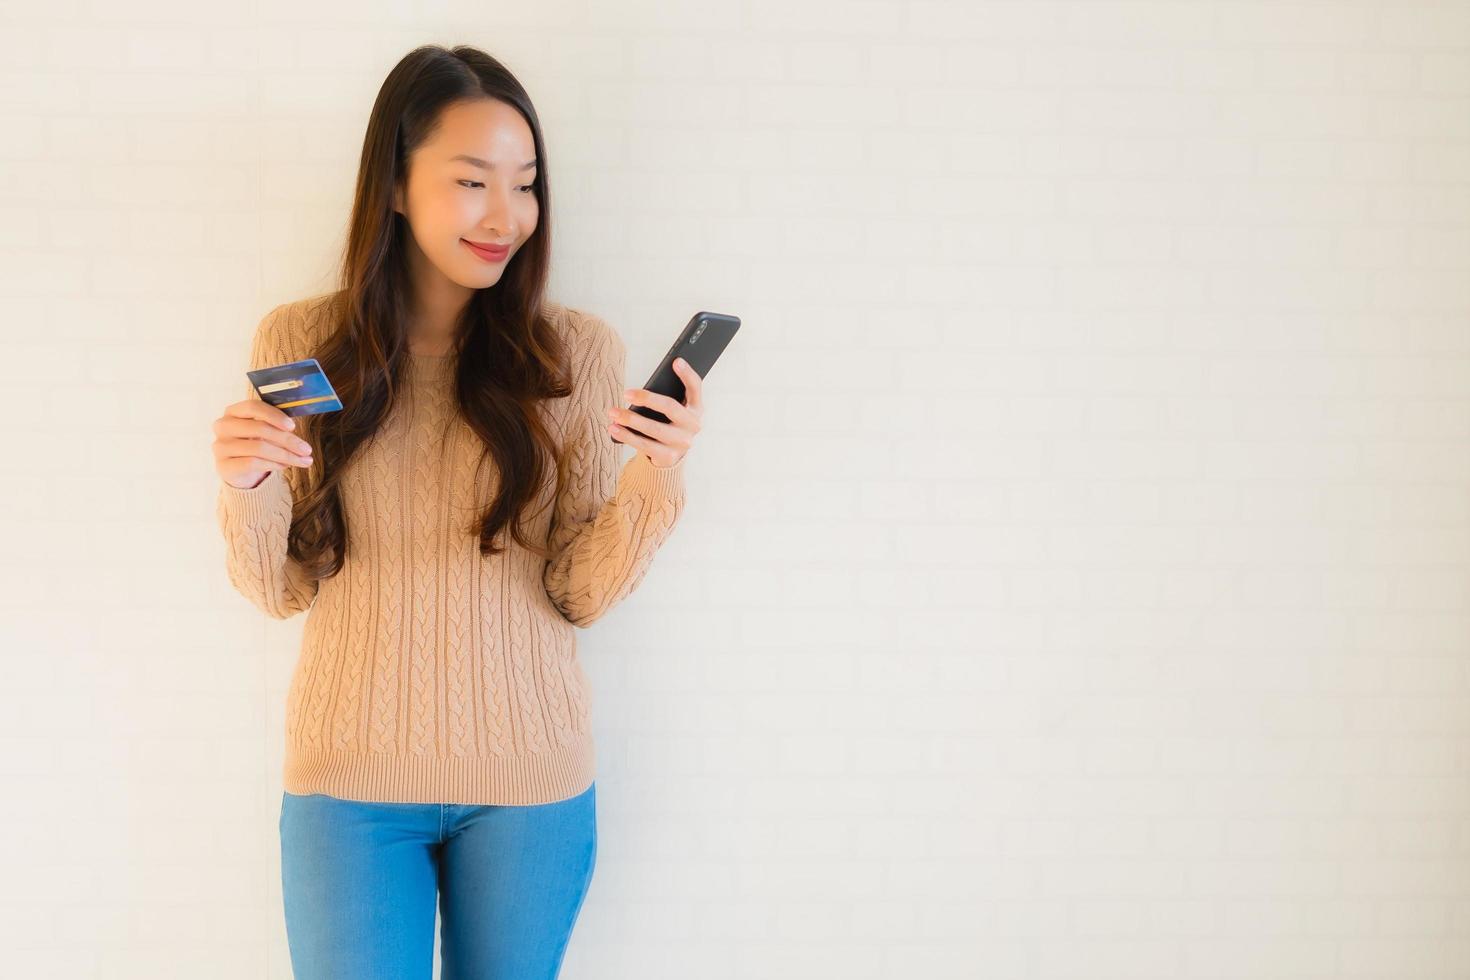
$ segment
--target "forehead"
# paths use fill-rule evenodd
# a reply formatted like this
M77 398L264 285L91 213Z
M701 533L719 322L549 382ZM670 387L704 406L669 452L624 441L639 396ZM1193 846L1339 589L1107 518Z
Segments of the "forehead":
M442 110L435 131L422 148L439 161L447 163L456 157L467 157L482 164L510 171L517 170L536 157L534 136L529 125L519 112L509 105L498 100L481 99L454 103Z

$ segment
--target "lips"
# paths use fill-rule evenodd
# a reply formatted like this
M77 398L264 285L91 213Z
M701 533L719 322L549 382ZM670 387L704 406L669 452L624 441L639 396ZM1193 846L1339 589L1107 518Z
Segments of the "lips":
M505 260L509 252L509 246L495 247L486 247L461 238L462 243L477 257L488 262L499 262Z

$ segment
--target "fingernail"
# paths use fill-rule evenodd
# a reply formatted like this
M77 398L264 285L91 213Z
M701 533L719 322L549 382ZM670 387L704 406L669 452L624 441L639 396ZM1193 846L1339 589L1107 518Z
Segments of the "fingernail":
M288 416L286 420L286 425L287 429L294 429L295 426L294 419Z

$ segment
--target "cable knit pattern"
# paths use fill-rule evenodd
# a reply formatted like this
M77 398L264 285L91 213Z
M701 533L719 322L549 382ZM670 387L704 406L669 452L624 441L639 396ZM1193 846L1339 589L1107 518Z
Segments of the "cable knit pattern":
M483 557L467 526L488 506L497 483L493 459L479 463L481 443L453 406L454 358L410 355L401 399L374 437L345 467L341 487L347 527L347 555L340 573L319 582L310 578L285 551L294 501L302 495L305 471L295 466L273 473L249 491L220 482L217 511L231 584L267 614L280 620L307 610L302 647L287 693L284 789L366 801L528 805L569 799L594 781L590 686L577 658L575 627L587 627L636 588L684 508L684 462L658 468L639 452L620 467L621 448L606 432L606 408L623 404L625 346L601 318L551 302L546 309L572 351L574 393L539 407L570 453L568 486L554 497L554 473L548 473L526 521L532 540L548 541L556 555L548 562L512 542L501 556ZM251 346L252 369L310 357L331 330L331 293L277 306L260 321Z

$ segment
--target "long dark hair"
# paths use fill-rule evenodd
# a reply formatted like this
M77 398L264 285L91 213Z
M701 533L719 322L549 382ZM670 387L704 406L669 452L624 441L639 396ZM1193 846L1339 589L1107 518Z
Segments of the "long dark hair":
M366 131L337 292L330 297L334 328L314 354L339 391L344 408L338 412L303 417L302 436L314 446L315 461L305 473L307 488L295 504L287 551L314 579L334 576L345 562L347 534L339 487L344 466L389 416L408 366L407 308L412 289L406 241L411 233L406 216L394 210L394 189L407 178L408 156L431 135L441 110L460 100L497 99L517 109L531 128L538 167L533 185L540 209L537 227L516 252L495 286L474 291L457 326L454 395L460 413L485 446L479 463L492 457L498 469L498 489L486 511L465 532L479 535L482 556L501 553L492 540L508 526L515 542L548 559L549 549L527 539L520 518L545 481L548 454L555 459L557 492L567 477L566 462L536 406L542 400L571 394L567 353L543 307L551 248L549 165L538 117L524 88L501 62L474 47L426 45L409 52L388 74L373 105Z

